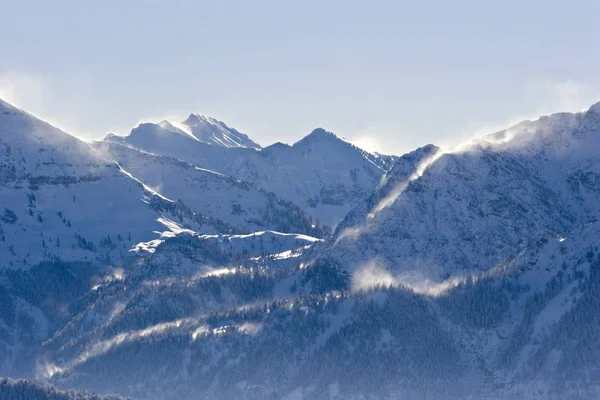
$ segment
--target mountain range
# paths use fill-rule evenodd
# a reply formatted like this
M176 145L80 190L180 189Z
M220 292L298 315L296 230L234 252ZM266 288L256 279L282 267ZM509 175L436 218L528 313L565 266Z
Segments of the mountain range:
M0 398L80 399L94 392L154 400L187 399L591 399L600 397L600 323L597 311L600 301L600 102L583 112L553 114L475 139L449 151L430 144L400 156L372 154L319 127L293 145L278 143L263 148L244 134L212 118L193 113L183 122L142 123L124 137L111 134L97 143L84 142L0 100L0 375L44 382L0 380Z
M228 144L225 133L212 143L198 139L199 135L176 127L167 120L157 124L147 123L141 124L124 137L109 134L101 144L114 143L155 155L178 159L192 165L230 176L241 181L250 182L268 192L272 192L280 198L298 204L316 223L334 227L355 206L367 198L393 163L395 157L372 154L360 149L332 133L320 128L316 129L292 146L280 142L261 149L247 139L236 146ZM198 120L193 113L181 126L198 126L188 122ZM121 152L115 151L113 156L119 163ZM247 137L232 129L227 128L239 136Z

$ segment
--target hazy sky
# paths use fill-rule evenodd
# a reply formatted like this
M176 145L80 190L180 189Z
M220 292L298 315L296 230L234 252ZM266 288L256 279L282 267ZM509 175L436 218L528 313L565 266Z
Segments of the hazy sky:
M262 145L278 141L293 143L319 125L370 149L397 154L430 142L448 146L477 134L498 129L523 118L561 110L577 111L600 99L600 2L596 1L343 1L248 1L63 0L0 0L0 96L78 136L98 139L110 131L124 135L141 120L184 119L191 111L213 116L246 133Z

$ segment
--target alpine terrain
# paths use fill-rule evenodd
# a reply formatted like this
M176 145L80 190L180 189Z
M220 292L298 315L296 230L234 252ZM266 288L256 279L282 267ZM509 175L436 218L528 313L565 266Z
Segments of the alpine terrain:
M320 127L292 145L277 143L263 148L244 134L215 119L193 113L183 122L142 123L125 136L110 134L102 141L86 143L0 100L0 376L0 399L278 399L412 399L423 400L478 399L600 399L600 102L583 112L553 114L480 137L451 150L429 144L401 156L371 154Z

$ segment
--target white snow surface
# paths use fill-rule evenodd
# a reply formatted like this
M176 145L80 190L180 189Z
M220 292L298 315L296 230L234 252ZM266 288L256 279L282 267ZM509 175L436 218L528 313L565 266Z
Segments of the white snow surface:
M104 140L127 145L148 152L181 160L202 168L232 176L239 180L253 183L258 187L297 204L318 223L334 226L355 206L367 198L379 183L381 178L390 167L391 158L368 153L334 134L318 128L292 146L277 143L262 149L251 147L227 147L210 145L202 141L193 140L187 135L166 130L157 125L145 124L132 130L128 136L124 137L110 135Z

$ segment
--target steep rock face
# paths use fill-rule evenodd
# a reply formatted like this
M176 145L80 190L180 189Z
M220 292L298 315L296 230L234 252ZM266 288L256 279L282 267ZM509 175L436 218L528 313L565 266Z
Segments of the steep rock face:
M379 182L384 173L391 167L392 158L382 157L365 152L333 134L319 128L292 146L279 143L267 147L259 151L254 148L212 146L177 132L165 135L161 129L155 128L161 134L155 134L149 129L144 128L149 134L147 140L142 139L137 127L129 136L123 138L112 136L106 138L107 141L124 144L152 153L182 160L200 167L235 177L240 180L253 183L258 187L299 205L316 222L334 227L348 211L368 197Z

